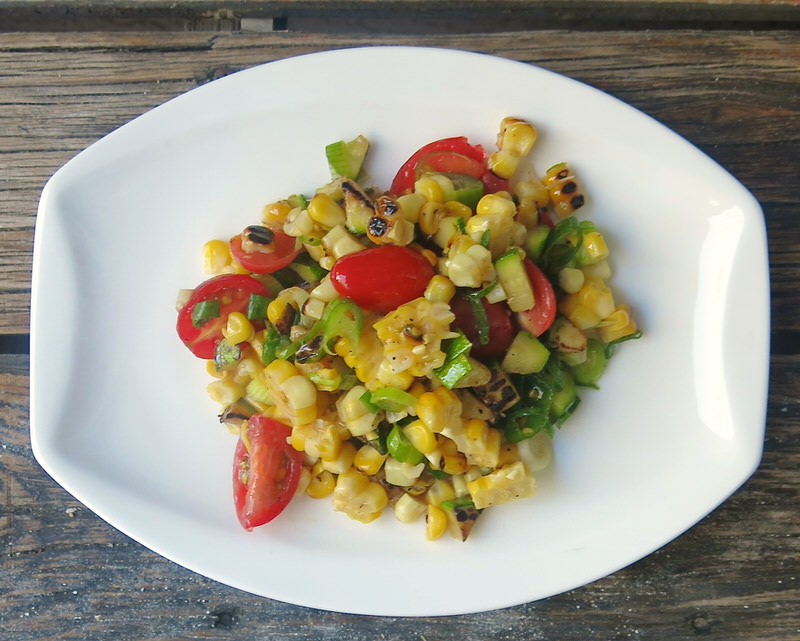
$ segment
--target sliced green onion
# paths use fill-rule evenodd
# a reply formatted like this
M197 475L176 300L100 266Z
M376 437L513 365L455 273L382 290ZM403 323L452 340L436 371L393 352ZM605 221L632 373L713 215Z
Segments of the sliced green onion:
M380 408L372 402L372 395L370 391L365 391L359 398L360 402L366 407L369 412L373 414L377 414L380 410Z
M192 310L192 323L195 328L199 328L203 326L211 320L220 317L220 302L217 300L211 300L207 301L202 301L196 304Z
M479 342L482 345L487 345L489 341L489 327L487 314L480 299L476 296L468 296L467 298L471 306L473 314L475 318Z
M287 340L272 326L268 329L263 345L261 357L264 364L267 365L276 359L276 355L278 351Z
M481 236L480 245L489 250L491 238L491 229L486 229Z
M399 462L411 465L417 465L426 459L424 455L412 445L408 438L404 434L400 426L395 425L389 433L386 440L387 449L390 455Z
M573 366L571 370L574 381L578 385L596 388L598 381L604 372L608 361L605 348L601 342L591 337L587 342L586 355L586 359L583 363Z
M441 349L445 355L445 360L442 366L434 370L434 374L445 387L452 389L471 372L473 368L468 357L472 344L463 333L458 332L458 336L442 341Z
M416 398L410 394L398 388L390 387L384 387L373 391L370 400L372 404L383 410L391 412L401 412L416 406Z
M269 298L256 294L252 294L249 300L246 315L249 320L262 320L267 318L267 308L270 302Z

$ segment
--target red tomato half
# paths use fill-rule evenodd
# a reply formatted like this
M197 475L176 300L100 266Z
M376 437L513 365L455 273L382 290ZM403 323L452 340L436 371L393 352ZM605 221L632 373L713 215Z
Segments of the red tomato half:
M423 146L408 159L399 170L391 185L391 193L399 195L412 191L419 175L425 171L466 175L483 180L486 194L508 189L508 182L496 177L486 167L487 155L481 145L471 145L464 136L438 140Z
M512 342L515 334L509 310L504 303L491 304L484 299L480 300L486 313L489 329L489 342L485 345L480 344L476 320L470 302L463 297L457 296L450 303L451 309L456 317L452 327L461 331L474 344L469 354L477 359L490 360L504 356Z
M246 312L252 293L267 297L265 286L248 275L221 275L207 280L195 289L190 299L178 314L177 325L177 332L181 340L197 357L204 359L213 359L217 344L222 339L222 330L227 322L228 315L233 312ZM192 315L195 305L207 301L220 301L220 315L198 328L193 326Z
M521 328L538 337L550 328L556 316L557 304L553 286L541 270L527 258L524 262L525 269L533 289L535 305L532 309L516 313L516 319Z
M233 466L233 491L235 508L241 525L248 531L270 521L283 511L294 496L299 482L302 470L302 455L287 442L292 430L282 423L260 415L254 415L248 422L247 435L250 445L250 452L241 439L237 442Z
M434 275L434 269L423 255L410 248L390 245L386 245L344 256L335 263L331 272L331 280L336 291L343 297L353 301L363 309L382 314L388 313L403 304L422 296L430 280Z
M242 249L242 236L237 236L231 239L230 244L231 254L240 265L252 273L263 274L272 273L289 265L300 254L300 248L296 247L296 239L279 230L273 230L275 249L272 253L258 252L247 252Z

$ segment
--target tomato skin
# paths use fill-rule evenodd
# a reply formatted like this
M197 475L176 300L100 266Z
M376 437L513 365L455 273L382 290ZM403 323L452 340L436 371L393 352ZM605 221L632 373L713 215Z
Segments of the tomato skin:
M508 190L509 186L508 181L499 178L489 171L486 164L487 154L481 145L471 145L466 137L462 136L438 140L423 146L405 162L397 173L391 185L391 194L400 195L413 191L415 183L421 171L431 171L445 173L468 175L483 181L485 193L493 193Z
M457 295L449 304L456 318L452 325L454 329L461 330L473 345L470 351L470 355L480 360L490 360L504 356L511 344L515 335L510 312L504 303L489 303L483 298L481 302L486 313L489 327L489 342L485 345L480 344L476 320L471 305L467 299Z
M251 447L249 453L242 439L237 442L233 465L233 494L237 516L243 528L249 531L274 519L284 510L294 496L298 486L302 470L302 455L287 443L287 439L291 434L291 429L282 423L261 415L255 415L248 420L247 436Z
M521 328L538 337L550 328L555 319L557 311L557 304L553 286L541 270L530 260L524 259L524 266L533 289L535 305L532 309L516 313L516 321Z
M300 254L300 248L296 246L296 239L279 230L272 230L274 235L275 250L271 253L257 252L247 252L242 249L242 236L235 236L230 241L230 251L235 260L245 269L252 273L263 274L272 273L289 265Z
M387 314L401 305L422 296L430 280L434 275L434 269L422 254L410 248L391 245L385 245L344 256L335 263L330 273L333 286L342 297L351 300L363 309L382 314Z
M176 330L181 340L198 358L213 359L217 345L222 337L222 330L226 325L228 315L233 312L245 312L251 295L256 294L266 297L267 293L265 286L248 275L221 275L209 279L196 288L189 300L178 314ZM198 303L211 300L221 300L220 317L209 321L199 328L194 327L192 320L192 311Z

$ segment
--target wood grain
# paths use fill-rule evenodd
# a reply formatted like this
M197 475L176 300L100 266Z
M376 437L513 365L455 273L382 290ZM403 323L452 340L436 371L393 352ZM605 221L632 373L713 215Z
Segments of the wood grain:
M44 183L58 167L88 145L134 117L172 97L224 75L260 63L324 49L383 44L407 44L463 48L515 59L571 76L619 97L674 129L727 168L751 190L764 207L773 255L772 277L781 287L773 302L774 328L788 336L799 332L797 279L792 276L798 249L797 217L800 188L796 179L800 154L800 39L797 32L675 31L630 32L610 31L547 31L460 36L432 35L423 37L294 33L202 33L198 32L46 33L0 33L0 199L0 334L27 334L33 230L37 202Z
M28 436L28 359L25 355L0 356L0 463L2 575L0 582L0 630L13 641L103 639L147 641L183 639L310 640L351 639L355 641L438 641L491 640L584 641L588 639L662 641L688 641L703 638L722 641L796 641L800 625L800 522L797 518L800 490L797 471L800 466L800 356L774 357L763 462L753 477L733 497L681 537L650 556L617 573L579 589L538 602L479 615L423 619L371 618L322 612L259 598L205 579L155 555L101 521L48 478L32 457Z

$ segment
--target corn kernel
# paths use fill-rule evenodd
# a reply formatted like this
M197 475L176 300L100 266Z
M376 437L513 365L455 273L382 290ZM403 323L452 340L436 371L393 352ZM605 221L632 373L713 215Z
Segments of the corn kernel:
M336 480L333 474L329 471L325 470L321 470L318 474L311 476L305 492L310 498L320 499L331 495L335 488Z
M432 201L428 201L420 210L418 223L421 231L426 235L431 236L435 234L439 227L441 220L445 217L446 211L442 206L440 202Z
M388 455L382 454L371 445L367 444L359 448L354 457L353 466L361 472L370 476L377 474L387 458Z
M323 469L334 474L341 474L345 472L353 466L355 457L357 452L356 447L348 441L342 443L339 453L336 457L329 459L322 457L321 464Z
M225 268L230 266L232 262L229 246L227 242L219 240L210 240L203 247L202 253L203 259L203 269L206 274L217 274L222 273Z
M273 229L282 229L288 215L292 208L287 201L279 201L265 205L262 211L262 221L264 225Z
M477 216L502 216L510 219L515 215L516 209L513 200L498 193L485 195L479 200L476 209Z
M393 507L396 516L399 521L403 523L411 523L417 520L420 516L426 512L426 505L413 497L407 493L403 493L401 497L396 501Z
M313 221L330 230L337 225L345 225L346 221L346 215L344 209L332 198L324 193L317 193L308 204L307 209L309 215Z
M309 423L317 417L316 397L317 393L316 389L309 379L301 375L296 375L285 380L280 386L280 390L284 394L288 407L293 415L295 423L300 425Z
M506 150L500 150L490 155L487 164L490 171L497 176L506 180L510 179L517 170L520 160L518 156Z
M426 538L431 541L436 540L442 536L448 527L448 519L446 514L442 508L434 505L429 505L427 509L426 520Z
M231 312L228 317L226 326L223 330L223 334L230 345L238 345L250 340L254 334L254 330L252 325L248 318L240 312Z
M445 276L437 274L429 281L424 293L424 297L431 302L442 302L449 303L455 295L455 286L452 281Z
M245 389L239 384L230 380L218 380L211 383L207 386L207 393L212 400L223 406L227 406L241 399L245 394Z
M432 431L421 421L417 420L404 427L402 431L405 436L415 448L425 455L433 453L437 446L437 441Z
M519 119L508 117L501 120L500 132L498 138L498 146L501 150L509 152L518 157L523 157L528 155L531 151L536 141L538 135L536 129L529 123Z
M444 202L444 192L441 185L432 176L424 175L415 182L414 192L422 195L429 201L440 204Z

